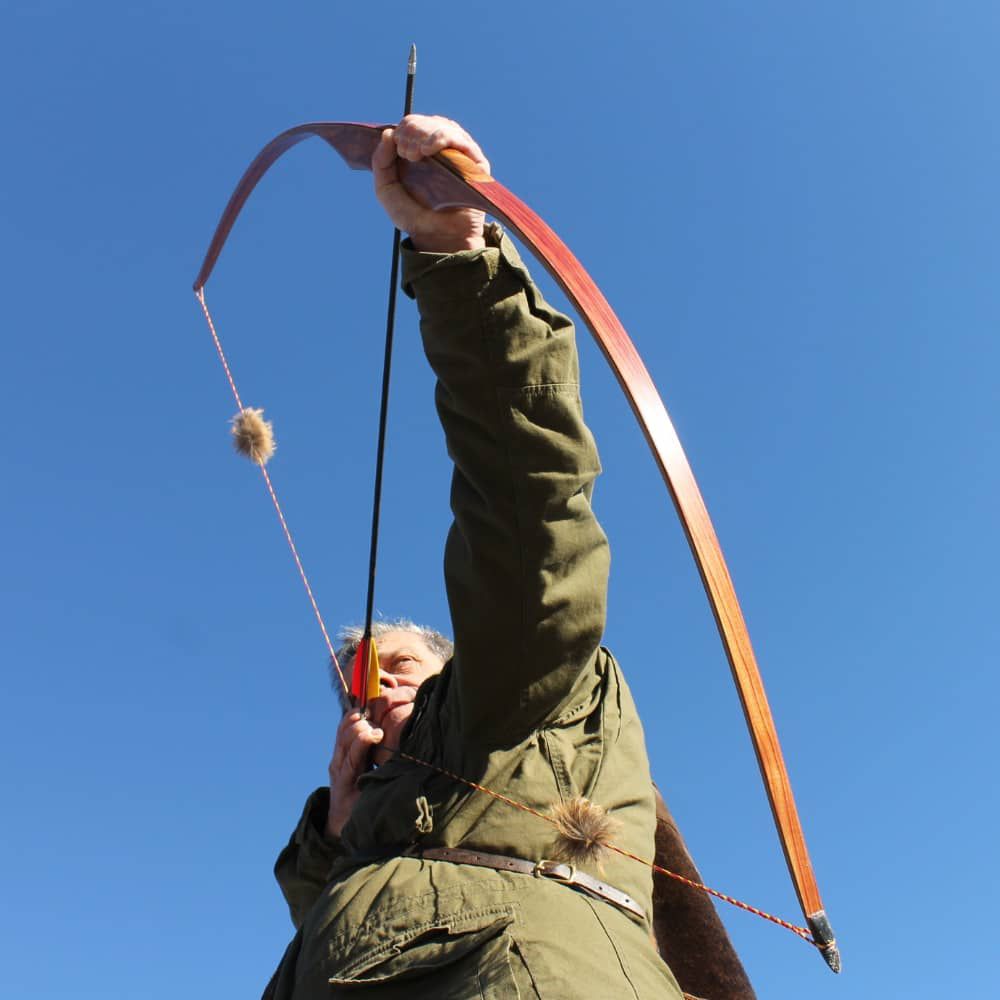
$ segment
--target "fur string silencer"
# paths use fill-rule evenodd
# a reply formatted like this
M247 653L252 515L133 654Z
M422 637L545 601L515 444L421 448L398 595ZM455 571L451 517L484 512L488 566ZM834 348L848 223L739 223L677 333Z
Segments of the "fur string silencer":
M554 859L576 865L593 865L603 874L603 860L621 828L620 822L609 815L603 807L581 796L577 796L554 806L550 812L557 834Z
M263 409L247 407L241 410L232 420L232 434L234 447L238 453L243 455L255 463L262 466L266 464L274 454L276 447L272 423L263 419Z

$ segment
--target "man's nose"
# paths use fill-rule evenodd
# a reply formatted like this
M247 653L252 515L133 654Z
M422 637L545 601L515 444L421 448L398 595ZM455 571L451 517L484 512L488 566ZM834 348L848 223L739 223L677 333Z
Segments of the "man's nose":
M380 676L381 686L384 688L396 688L399 686L396 677L391 673L380 671Z

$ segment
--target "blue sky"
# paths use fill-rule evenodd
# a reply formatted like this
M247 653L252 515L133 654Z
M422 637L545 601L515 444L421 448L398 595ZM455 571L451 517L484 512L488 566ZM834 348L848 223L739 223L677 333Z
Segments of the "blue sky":
M838 979L795 937L736 911L723 914L762 999L989 996L989 900L996 891L997 618L997 345L998 9L993 3L638 3L588 11L575 3L394 6L9 1L0 12L0 70L8 151L0 168L0 267L6 292L0 389L5 406L0 744L4 766L0 995L15 998L256 997L291 933L270 869L308 791L323 781L336 721L321 641L258 477L229 453L229 393L189 286L234 182L258 148L281 129L309 119L390 120L399 113L408 43L421 51L415 106L462 120L483 144L498 176L554 226L590 270L631 332L675 420L721 538L761 662L825 901L842 943L846 971ZM359 174L351 173L319 143L296 150L259 187L208 289L243 396L275 420L280 450L270 467L327 619L347 623L363 616L368 511L390 231ZM582 335L585 405L606 466L595 500L615 551L608 636L642 705L653 767L709 884L795 920L796 906L722 651L686 544L645 444L596 348ZM399 316L377 607L447 625L439 558L447 522L447 466L409 301Z

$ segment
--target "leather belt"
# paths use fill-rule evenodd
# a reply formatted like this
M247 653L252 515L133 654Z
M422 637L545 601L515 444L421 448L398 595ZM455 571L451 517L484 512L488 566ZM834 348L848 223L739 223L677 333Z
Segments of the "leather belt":
M596 898L609 903L643 920L647 918L644 909L628 894L577 869L574 865L545 859L535 862L523 859L457 848L440 847L422 850L414 856L425 859L446 861L457 864L465 864L550 879L580 890Z

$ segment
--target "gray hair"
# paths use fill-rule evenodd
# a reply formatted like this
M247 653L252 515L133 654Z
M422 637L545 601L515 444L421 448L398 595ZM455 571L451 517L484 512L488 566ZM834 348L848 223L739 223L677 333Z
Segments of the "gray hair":
M374 620L371 629L373 637L377 639L391 632L403 632L415 635L422 640L429 650L445 662L452 656L454 647L452 640L436 630L404 618ZM345 674L345 679L350 682L349 669L364 633L363 627L355 625L342 627L338 632L339 647L336 652L337 660ZM343 688L332 660L330 666L331 683L344 700Z

